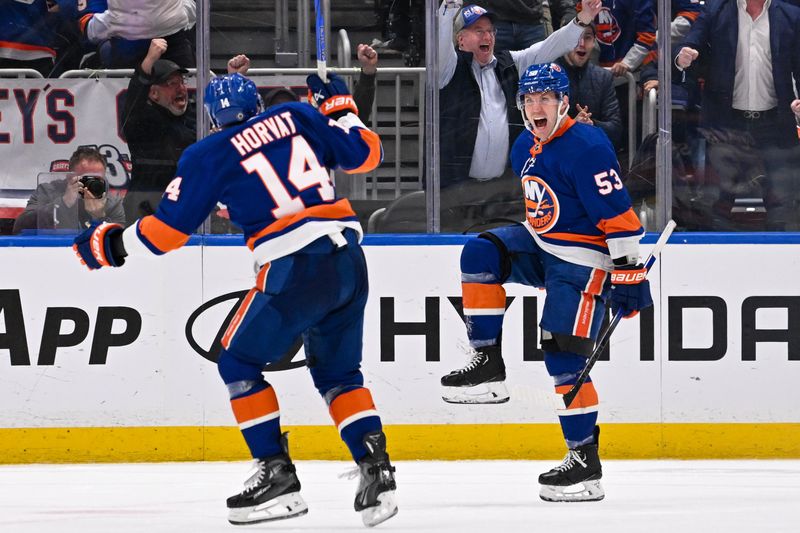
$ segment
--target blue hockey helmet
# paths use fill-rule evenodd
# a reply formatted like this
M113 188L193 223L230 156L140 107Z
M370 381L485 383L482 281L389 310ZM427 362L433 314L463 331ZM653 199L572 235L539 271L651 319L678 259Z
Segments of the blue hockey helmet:
M552 91L556 94L559 100L569 95L569 80L563 68L555 63L543 63L529 66L519 81L519 86L517 96L517 106L522 115L523 121L527 129L533 132L535 127L529 120L525 111L525 95ZM539 140L546 141L562 124L568 113L568 107L559 105L556 120L548 134Z
M540 93L550 91L557 93L560 97L569 94L569 79L561 66L555 63L543 63L529 66L519 81L519 86L517 96L517 102L519 109L523 109L524 95L527 94Z
M212 125L216 128L220 128L245 121L263 111L264 107L260 95L254 82L238 73L234 73L213 78L206 87L204 105L210 117Z

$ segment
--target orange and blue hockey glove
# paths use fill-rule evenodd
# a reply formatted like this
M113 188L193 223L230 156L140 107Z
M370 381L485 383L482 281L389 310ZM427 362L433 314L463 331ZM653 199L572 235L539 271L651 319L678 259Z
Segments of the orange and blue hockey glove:
M307 77L307 84L309 91L309 102L323 114L336 120L351 112L358 115L358 110L353 98L348 89L346 84L342 78L335 74L328 73L328 82L324 83L320 77L316 74L312 74Z
M73 249L82 263L91 270L107 267L118 267L123 265L125 254L122 242L122 235L123 227L119 224L96 221L74 239Z
M616 313L620 309L624 318L630 318L636 315L640 310L653 305L649 282L646 278L648 269L642 264L626 266L617 266L611 275L612 289L610 295L612 312Z

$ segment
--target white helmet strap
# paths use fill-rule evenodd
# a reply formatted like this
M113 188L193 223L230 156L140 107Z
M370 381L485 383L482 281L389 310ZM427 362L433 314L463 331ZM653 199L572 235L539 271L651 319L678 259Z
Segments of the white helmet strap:
M547 142L560 127L564 120L568 114L569 106L564 100L563 95L560 102L555 123L550 130L546 137L539 139L542 143Z

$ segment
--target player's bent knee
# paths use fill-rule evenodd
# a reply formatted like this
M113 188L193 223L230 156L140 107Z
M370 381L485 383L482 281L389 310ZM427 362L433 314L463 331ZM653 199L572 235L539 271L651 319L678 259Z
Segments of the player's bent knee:
M467 241L462 250L461 257L461 271L468 274L487 273L493 274L494 280L485 280L502 282L510 272L510 261L507 250L501 240L492 234L485 233ZM508 268L504 267L508 262Z
M544 361L548 374L552 377L557 377L567 381L571 378L576 376L582 369L585 365L586 361L585 357L577 354L566 352L554 352L544 351Z
M556 333L541 329L541 346L543 351L548 352L567 352L586 357L590 356L594 348L594 341L590 338L577 336L568 334Z
M226 350L222 350L218 360L218 373L226 384L238 382L253 382L264 383L262 373L262 367L258 364L251 362L242 360Z

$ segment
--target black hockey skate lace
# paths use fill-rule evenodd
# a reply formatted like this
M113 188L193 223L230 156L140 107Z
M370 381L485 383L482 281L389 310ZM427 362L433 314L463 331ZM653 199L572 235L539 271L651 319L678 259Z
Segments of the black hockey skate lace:
M557 466L554 470L565 472L573 467L576 462L585 468L587 467L587 463L583 460L578 452L574 450L569 450L563 461L561 465Z
M470 371L478 367L481 363L484 357L480 352L475 352L470 362L464 367L457 372L460 373L465 373Z

